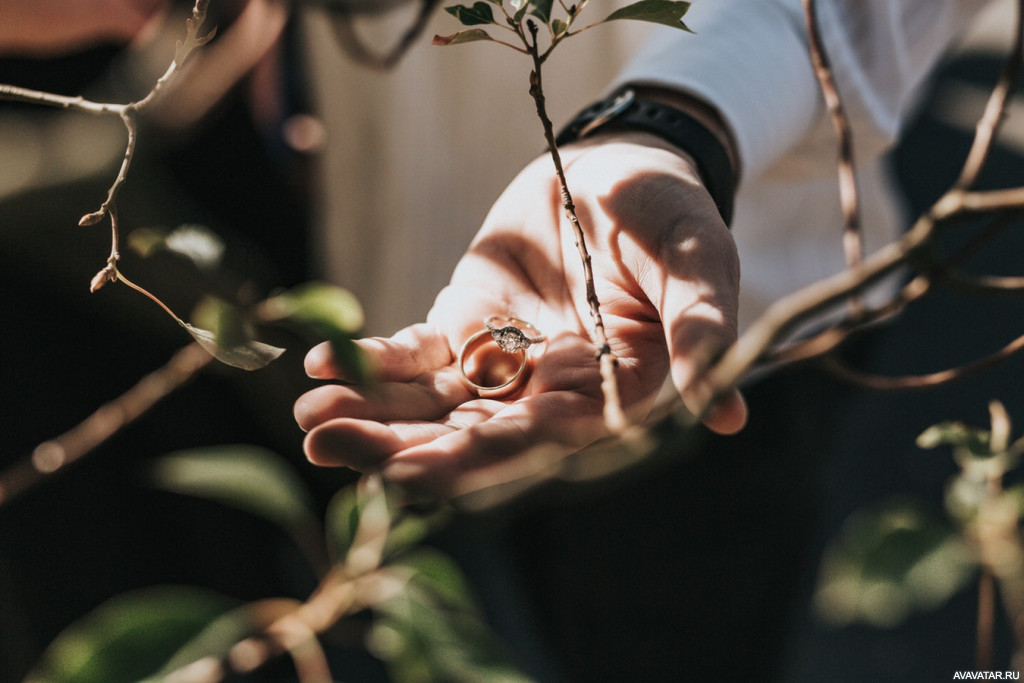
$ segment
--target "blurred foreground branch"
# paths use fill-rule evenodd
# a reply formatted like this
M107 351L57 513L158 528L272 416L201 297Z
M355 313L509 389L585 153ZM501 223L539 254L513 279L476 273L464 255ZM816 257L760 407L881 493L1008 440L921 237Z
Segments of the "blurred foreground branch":
M738 383L761 363L769 359L787 334L825 312L846 297L860 293L884 277L904 267L921 267L920 261L931 267L924 253L944 227L958 224L958 219L983 212L1019 212L1024 210L1024 188L990 191L972 191L989 154L1005 114L1009 95L1017 82L1024 41L1024 0L1018 4L1013 45L976 129L974 140L958 179L914 224L906 235L844 271L775 302L707 372L708 387L698 404L702 410L709 410L716 399ZM886 317L930 288L930 275L924 272L887 304L870 311L858 313L786 349L790 357L805 360L831 353L859 329ZM893 378L886 382L893 388L910 388L922 384L916 377L903 381ZM1021 345L1014 343L996 355L1003 359L1018 349ZM952 380L964 374L952 370L944 375L942 381ZM813 0L804 3L809 15L808 23L813 23ZM840 109L833 114L843 117Z
M145 376L133 387L110 402L103 405L76 426L62 434L39 444L29 457L0 473L0 505L8 502L48 476L62 470L85 456L150 410L153 406L185 384L214 359L198 343L194 342L179 350L167 364Z

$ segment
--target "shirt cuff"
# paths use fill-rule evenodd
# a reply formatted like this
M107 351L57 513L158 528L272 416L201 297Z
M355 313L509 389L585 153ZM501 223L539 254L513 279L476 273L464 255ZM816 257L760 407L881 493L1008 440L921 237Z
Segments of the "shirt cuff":
M631 62L616 80L617 87L627 83L674 88L706 101L718 111L734 136L745 180L756 177L805 136L823 107L809 59L803 28L803 15L799 0L715 0L695 3L685 17L687 24L696 34L665 27L656 27Z

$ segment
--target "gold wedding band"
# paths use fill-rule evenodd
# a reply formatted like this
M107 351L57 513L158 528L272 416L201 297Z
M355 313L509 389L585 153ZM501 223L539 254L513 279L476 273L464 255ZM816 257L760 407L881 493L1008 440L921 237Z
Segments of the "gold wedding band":
M544 341L545 337L532 324L517 318L501 316L490 316L484 320L484 328L470 336L461 347L458 356L457 364L462 380L481 397L492 398L508 395L517 389L520 382L524 376L528 361L527 353L530 346ZM500 383L491 385L480 383L471 378L466 368L466 361L488 336L504 353L519 356L518 367L512 375Z

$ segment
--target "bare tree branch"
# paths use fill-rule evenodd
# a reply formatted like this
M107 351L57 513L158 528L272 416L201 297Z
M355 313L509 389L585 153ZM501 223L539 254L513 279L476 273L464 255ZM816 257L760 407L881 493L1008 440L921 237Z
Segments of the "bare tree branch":
M984 192L970 192L991 149L998 126L1004 115L1009 95L1016 83L1024 40L1024 0L1020 0L1013 46L977 127L973 143L958 180L913 226L901 239L882 248L859 264L781 299L770 306L704 376L704 381L694 384L694 402L698 410L707 411L717 398L734 386L768 355L771 348L799 325L834 305L845 296L860 292L886 275L909 263L918 252L932 241L939 225L952 218L975 212L1019 207L1024 196L1024 188ZM820 346L824 351L834 349L857 326L850 326L845 333L828 332L836 336Z
M859 194L855 171L853 148L853 135L832 72L827 52L823 46L818 26L815 0L803 0L805 23L809 41L809 50L812 66L836 132L838 144L838 165L840 198L843 221L843 235L842 242L848 267L853 267L861 261L863 254L863 242L859 206Z
M841 379L865 388L882 391L931 388L977 374L996 366L1024 348L1024 334L994 353L983 358L945 370L928 374L893 377L864 373L849 367L844 362L834 355L825 356L822 360L824 367Z
M1024 0L1020 0L1017 10L1014 42L995 86L988 100L982 115L976 126L975 138L959 177L954 185L955 189L969 189L973 187L983 168L1005 115L1008 99L1016 85L1021 60L1024 53Z
M93 226L109 215L111 219L112 248L107 264L93 279L90 285L91 291L96 292L105 282L116 280L118 275L116 265L120 256L115 203L118 193L127 179L137 144L137 115L157 102L177 75L195 49L208 43L216 33L215 29L204 35L198 34L206 17L209 0L196 0L191 15L187 20L186 38L178 42L173 60L167 70L156 82L147 95L138 101L122 104L93 102L80 96L69 97L0 83L0 99L57 107L98 115L108 115L117 116L125 127L127 139L121 166L99 209L83 216L79 221L80 226Z

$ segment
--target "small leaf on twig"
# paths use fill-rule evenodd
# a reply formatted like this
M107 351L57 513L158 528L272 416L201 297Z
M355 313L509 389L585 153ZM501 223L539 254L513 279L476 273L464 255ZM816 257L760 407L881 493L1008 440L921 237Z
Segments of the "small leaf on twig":
M214 335L217 344L222 348L231 349L242 345L254 338L251 324L246 317L238 307L214 296L204 296L193 310L191 319L196 328L208 330Z
M217 32L217 27L213 27L208 33L202 36L197 36L195 39L195 45L199 47L203 46L210 42L216 36Z
M464 25L469 26L495 23L491 7L486 2L478 1L471 7L463 5L456 5L445 8L445 11L455 17Z
M546 24L550 22L550 17L553 0L537 0L531 3L534 8L532 14L537 17Z
M691 3L679 0L639 0L639 1L619 9L610 14L604 21L623 20L636 20L656 23L692 32L682 19L690 7Z
M990 433L986 430L969 426L961 422L944 422L932 426L927 429L917 438L916 443L919 448L926 449L935 448L942 445L948 445L965 450L976 457L986 457L992 455L990 447Z
M183 322L184 327L203 348L218 360L228 365L246 370L256 370L264 367L284 353L285 349L256 341L249 341L234 347L228 348L220 345L215 334L211 331L195 327Z
M469 29L447 36L435 35L433 39L432 44L436 46L444 46L479 41L493 41L493 38L485 31L481 29Z

